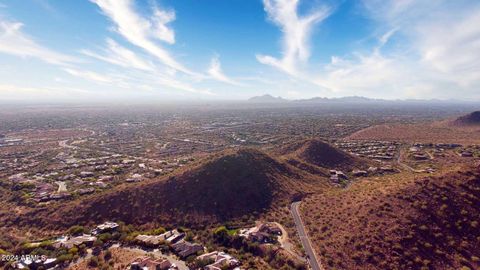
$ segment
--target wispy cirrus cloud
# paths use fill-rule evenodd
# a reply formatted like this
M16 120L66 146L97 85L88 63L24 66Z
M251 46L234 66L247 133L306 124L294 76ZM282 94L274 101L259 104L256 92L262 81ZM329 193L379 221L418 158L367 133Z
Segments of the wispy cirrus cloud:
M201 89L194 87L190 84L171 78L165 77L160 77L153 80L155 84L166 87L173 88L193 93L211 96L215 96L215 94L209 90L205 89Z
M263 0L264 8L268 16L269 20L279 27L283 33L282 44L282 58L279 59L268 55L256 55L257 59L260 63L272 66L282 71L294 76L299 74L298 68L300 64L304 63L310 56L310 50L309 41L312 29L315 25L328 17L331 12L331 8L324 6L315 8L307 15L303 16L299 14L298 10L299 0Z
M137 47L142 49L154 57L161 65L156 64L142 59L134 52L123 47L110 39L107 43L108 47L104 56L87 50L81 52L90 56L110 63L129 68L131 67L147 71L153 74L156 79L151 83L154 85L159 85L194 93L212 95L212 92L192 86L192 84L176 77L176 71L181 72L195 81L211 78L226 83L238 85L240 84L226 76L223 72L218 58L213 59L207 75L197 73L192 71L181 64L163 47L159 43L175 44L175 31L168 25L176 18L174 10L164 10L154 3L152 7L153 13L148 17L136 12L133 1L129 0L90 0L99 6L103 13L109 17L116 26L115 30L129 42Z
M445 16L434 21L422 22L415 26L415 32L414 41L418 51L421 56L421 63L436 72L441 76L452 81L463 87L480 87L480 3L474 7L454 15L445 9Z
M171 90L179 90L190 93L205 95L214 95L210 90L203 87L197 87L196 83L202 80L210 78L226 83L240 85L223 73L218 59L212 61L208 74L204 75L193 72L186 68L175 60L168 51L164 49L160 43L175 44L175 32L169 25L175 18L175 12L171 10L163 10L153 3L152 12L149 16L143 15L135 11L133 0L90 0L99 6L102 11L115 25L115 30L128 42L134 45L134 49L128 48L110 38L106 38L106 45L100 52L92 49L84 49L79 51L85 56L108 63L117 67L106 72L99 69L98 62L92 61L83 61L86 59L71 56L53 50L39 44L31 37L23 32L23 24L19 22L0 21L0 52L26 58L37 58L49 64L60 66L60 69L70 75L90 83L93 89L106 86L110 89L139 90L139 85L148 86L140 89ZM137 52L142 49L148 54L152 55L151 59L146 58L144 53ZM31 91L46 89L45 87L31 87ZM69 83L83 83L76 81L70 81ZM180 70L180 75L176 73Z
M214 79L228 84L240 86L242 84L225 75L222 69L219 57L218 55L215 55L211 60L210 66L208 70L208 74Z
M401 79L410 74L411 70L407 69L404 63L399 59L394 59L384 56L379 51L368 54L356 54L351 57L332 57L331 62L325 66L321 74L314 80L316 84L333 92L342 95L360 95L371 96L372 92L377 91L383 91L383 94L387 95L393 92L401 92L401 88L413 82Z
M107 48L103 55L93 52L89 50L82 50L81 52L86 55L106 62L126 68L134 68L147 71L154 71L156 66L150 61L145 60L141 58L134 52L120 45L112 39L108 38L107 41Z
M365 14L378 23L378 28L385 31L370 54L356 53L340 57L332 57L332 62L326 65L322 73L316 75L316 83L337 93L360 93L371 96L385 95L389 97L402 96L421 98L434 96L440 98L451 97L451 90L460 91L469 96L478 96L477 92L480 85L480 4L473 1L454 2L445 0L425 1L363 0ZM398 35L397 44L401 42L400 50L381 50L394 35Z
M479 96L475 94L480 85L480 2L467 0L456 2L441 0L426 1L420 0L362 0L363 17L370 18L375 26L374 33L378 40L373 46L364 44L344 55L331 55L331 63L315 63L315 70L304 65L310 57L309 38L313 27L330 15L331 8L321 7L302 17L298 11L299 0L292 1L282 0L264 0L264 7L269 19L283 31L283 43L282 58L275 58L271 56L257 55L257 59L260 63L270 65L292 76L299 83L314 84L319 86L319 90L328 95L360 95L389 98L398 97L408 97L423 98L434 95L440 98L450 97L452 89L458 89L471 96ZM321 45L315 45L321 49Z
M173 29L167 25L175 19L175 12L162 10L156 7L151 18L145 18L135 11L134 6L134 2L130 0L90 0L94 3L99 6L103 13L111 19L116 26L116 31L131 43L143 49L147 52L154 56L165 65L181 72L191 75L195 75L195 73L188 69L177 61L169 52L160 45L157 41L161 41L170 44L175 44L175 37Z
M113 79L108 76L94 72L86 70L81 70L73 68L65 68L64 70L71 75L87 80L88 80L101 83L113 83L114 81Z
M22 32L23 23L18 22L0 21L0 52L26 58L36 58L50 64L60 65L64 65L64 66L80 62L80 60L74 57L57 52L50 49L39 44L26 34Z

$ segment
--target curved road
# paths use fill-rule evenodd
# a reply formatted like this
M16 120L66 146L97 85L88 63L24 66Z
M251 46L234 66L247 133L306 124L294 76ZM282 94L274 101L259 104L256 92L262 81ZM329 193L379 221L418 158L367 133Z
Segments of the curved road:
M414 173L419 173L423 172L421 170L417 170L408 165L404 163L403 164L402 157L402 149L400 149L398 154L397 163L398 164L405 169L410 171Z
M291 204L291 210L299 236L305 251L307 255L307 259L310 265L313 270L325 270L315 254L314 250L309 239L299 213L299 206L301 202L295 202Z

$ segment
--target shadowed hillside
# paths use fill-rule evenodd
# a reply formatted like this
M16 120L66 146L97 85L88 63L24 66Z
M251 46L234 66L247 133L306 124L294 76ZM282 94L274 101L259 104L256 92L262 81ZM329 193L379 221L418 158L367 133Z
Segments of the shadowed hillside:
M337 169L350 170L354 168L364 167L368 165L368 161L357 157L343 151L325 142L315 139L312 139L288 145L277 151L278 154L286 157L289 159L289 163L296 165L295 166L312 173L320 173L321 171L325 173L325 170L321 170L321 168L325 169ZM315 168L315 166L320 167L320 168Z
M391 182L360 181L354 184L350 189L319 194L308 199L303 208L316 249L328 269L480 269L480 172L477 167L476 171L464 170L447 174L443 176L404 181L392 176Z
M454 124L459 125L480 125L480 111L476 111L466 115L462 116L458 118L454 121Z
M125 186L100 195L89 198L78 203L72 202L49 214L43 213L38 215L45 217L34 223L56 224L60 226L70 226L77 223L100 222L106 220L120 220L130 223L142 224L151 222L174 223L186 223L193 224L206 221L210 222L236 218L246 215L264 212L273 206L286 205L295 195L311 190L309 182L313 179L306 179L307 174L276 160L264 153L251 149L228 151L217 155L203 162L196 167L174 176L135 186Z
M189 211L199 211L209 214L214 214L222 216L234 216L259 210L269 207L274 199L287 197L296 191L295 182L301 177L290 168L258 150L247 149L219 157L195 169L169 180L165 186L168 199L165 203L170 206Z

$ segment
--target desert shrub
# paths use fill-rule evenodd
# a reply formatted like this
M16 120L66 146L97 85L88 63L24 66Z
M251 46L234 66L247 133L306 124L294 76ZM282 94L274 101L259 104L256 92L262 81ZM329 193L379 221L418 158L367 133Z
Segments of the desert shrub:
M69 228L68 233L75 236L76 235L80 235L84 233L87 233L88 231L85 227L77 225L76 225Z
M107 250L104 254L104 259L105 261L109 261L112 257L112 254L110 250Z
M102 233L104 234L100 234L98 237L98 241L99 240L105 243L106 242L110 241L113 237L112 238L112 234L108 233Z
M158 227L160 228L157 228L148 232L147 234L152 235L158 235L162 234L166 232L166 229L162 227Z
M221 226L221 227L216 228L213 233L214 239L217 242L223 245L228 245L230 241L230 239L228 231L226 227L225 226Z
M73 255L77 254L79 250L77 247L72 247L68 252Z
M57 257L57 261L61 263L62 262L67 262L72 260L73 259L73 255L71 254L64 254L62 255L61 255Z
M88 263L88 267L89 266L93 268L98 267L99 263L98 257L94 256L92 257L91 257Z

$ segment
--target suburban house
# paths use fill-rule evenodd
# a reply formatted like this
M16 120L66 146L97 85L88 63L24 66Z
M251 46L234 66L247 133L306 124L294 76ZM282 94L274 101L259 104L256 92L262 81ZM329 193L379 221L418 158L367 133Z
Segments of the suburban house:
M196 260L203 261L210 261L214 262L204 267L204 269L209 270L214 270L233 269L237 270L240 263L239 261L230 255L224 252L215 251L210 253L209 253L198 256Z
M186 233L181 233L176 230L170 230L172 231L168 231L163 234L159 235L165 238L163 239L168 243L175 243L179 241L184 238L185 234Z
M81 189L77 189L76 191L79 195L83 195L90 194L95 192L95 189L93 188L83 188Z
M193 255L200 251L203 251L204 249L202 245L194 243L191 243L187 241L182 240L182 241L176 243L172 245L172 247L175 251L181 258L185 258L191 255Z
M119 226L117 223L113 222L106 222L104 223L99 225L94 229L92 230L92 234L95 235L97 235L103 233L115 231L117 230Z
M353 170L352 173L355 177L360 177L367 176L368 174L368 172L364 170Z
M58 239L56 241L53 245L53 247L58 248L63 248L61 247L68 249L84 244L87 246L91 246L98 239L94 236L88 235L83 235L81 236L73 237L65 236Z
M269 233L269 234L282 235L282 231L278 225L274 223L264 223L259 226L259 231Z
M345 174L341 171L334 170L330 170L330 180L334 182L338 182L340 178L341 179L348 179L347 175Z
M143 177L141 174L135 174L131 175L128 179L127 177L126 182L139 182L143 181L144 178Z
M147 246L155 246L159 245L163 240L164 242L164 238L159 235L138 235L136 238L135 236L135 240L140 243Z
M132 262L129 269L134 270L169 270L178 269L176 266L166 259L153 259L149 257L139 257Z
M148 246L155 246L159 244L161 242L172 243L172 244L177 242L184 238L185 234L181 233L176 230L172 230L164 233L160 235L139 235L134 239L141 243Z
M93 177L94 175L94 173L92 172L87 171L84 171L80 172L80 177L85 178L89 177Z
M92 182L88 184L91 186L96 186L102 188L106 188L107 186L107 184L101 181L96 181L98 182Z
M180 232L176 230L173 230L166 232L159 235L139 235L134 239L141 243L150 246L154 246L158 245L162 241L167 243L172 244L176 243L181 240L185 237L185 233L180 233Z
M274 223L261 223L256 226L249 229L245 229L241 230L239 235L251 241L257 242L264 243L274 242L276 240L277 236L282 234L282 232L280 228Z

